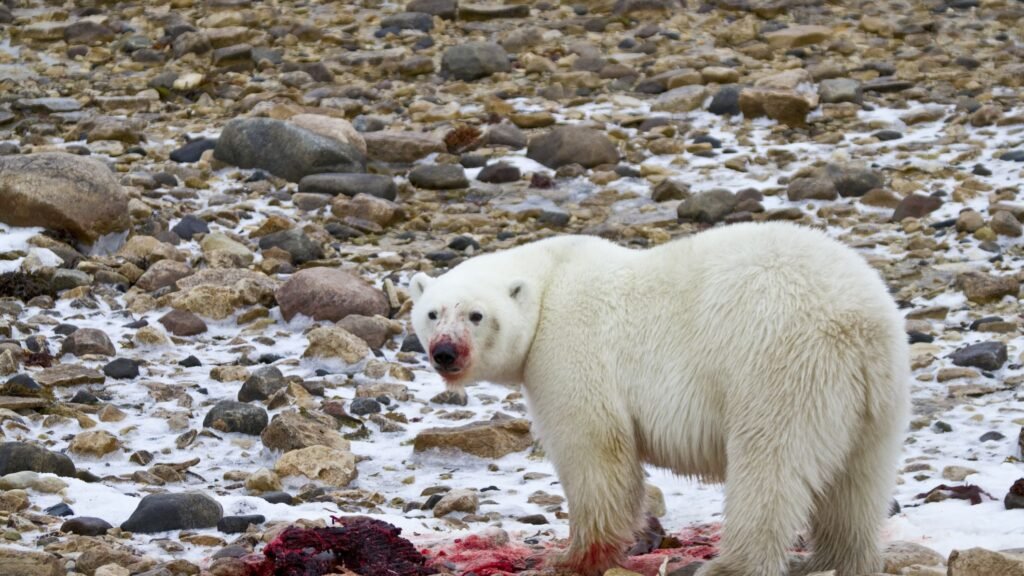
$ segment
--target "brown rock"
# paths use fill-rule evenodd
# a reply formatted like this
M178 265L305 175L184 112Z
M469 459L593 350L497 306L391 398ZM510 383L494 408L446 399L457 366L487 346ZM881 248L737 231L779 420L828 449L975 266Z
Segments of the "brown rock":
M169 345L170 341L165 332L153 325L148 325L137 330L132 339L137 343L144 346L160 346Z
M317 445L327 446L338 450L349 451L349 443L336 429L336 421L329 416L318 412L308 411L301 413L295 410L288 410L275 416L261 434L261 439L267 448L287 452Z
M945 116L946 112L945 108L941 106L924 106L913 109L909 112L900 116L900 120L907 125L911 125L928 122L932 122L940 120Z
M222 268L245 268L252 264L255 257L251 250L243 244L222 233L211 233L205 235L200 242L201 249L205 258L213 267Z
M252 573L249 565L240 558L232 557L221 557L213 560L210 565L207 573L211 576L247 576Z
M663 202L673 200L683 200L690 196L690 186L685 183L670 179L666 179L653 188L651 194L651 198L656 202Z
M381 382L360 384L357 388L356 393L356 398L376 398L380 396L386 396L402 402L410 400L412 397L408 390L408 386L404 384Z
M447 149L441 136L412 132L380 131L363 134L369 159L385 162L407 164L414 162L432 153L445 153Z
M1002 115L1002 111L998 106L992 105L986 105L981 107L972 114L970 118L971 125L977 127L989 126L998 122Z
M808 25L794 25L764 34L764 38L771 47L778 49L786 49L804 46L818 43L827 39L833 35L832 29L826 26Z
M281 476L304 476L312 480L316 480L335 487L346 487L357 475L356 461L353 454L346 449L339 449L321 445L314 445L286 453L275 463L275 472Z
M177 287L181 290L185 291L196 287L205 285L231 287L240 289L246 288L258 292L261 297L266 295L270 298L269 302L273 302L273 292L281 285L278 281L262 273L243 269L228 269L220 270L204 269L176 282Z
M895 210L892 219L895 222L899 222L908 217L916 218L920 218L938 209L943 203L942 199L932 196L928 196L917 194L910 194L901 201L899 205Z
M34 375L34 379L41 385L51 387L68 386L103 383L105 379L104 374L98 370L75 364L60 364L45 369L39 373Z
M116 350L109 338L103 331L91 328L81 328L66 337L62 344L60 355L69 354L80 356L90 354L112 356L116 354Z
M165 259L157 262L150 266L142 275L135 284L139 288L151 292L167 286L172 286L179 280L192 274L194 272L188 264L169 259Z
M1002 236L1015 237L1020 237L1024 232L1022 228L1022 224L1018 221L1014 215L1007 211L997 211L992 216L989 225L995 233Z
M0 491L0 512L7 513L18 512L29 507L31 503L29 493L22 489L9 489ZM3 549L0 547L0 560L3 560Z
M21 410L42 408L49 405L51 401L44 398L37 398L0 395L0 410L6 410L17 411Z
M619 153L617 147L604 133L589 128L572 126L557 127L542 135L532 138L528 143L527 157L553 169L576 163L588 169L602 164L613 164L619 161Z
M739 102L740 110L746 118L754 118L766 116L781 123L794 127L800 127L806 125L806 117L813 106L813 102L806 96L794 90L766 88L746 88L740 92Z
M945 558L937 552L919 544L901 541L888 544L883 552L884 565L883 572L891 574L901 574L904 568L915 565L924 566L932 566L945 565Z
M957 285L971 302L984 303L1001 300L1006 295L1017 296L1020 289L1020 282L1012 276L996 276L975 272L961 273L957 278Z
M63 561L58 556L49 553L11 548L12 547L0 547L0 563L5 574L24 576L63 576L66 572Z
M159 305L168 305L178 310L183 310L214 319L222 319L227 318L246 305L256 303L244 301L238 291L232 288L207 285L202 285L187 291L172 294L158 300Z
M827 178L819 177L802 177L793 179L787 186L787 196L790 201L811 200L834 200L838 198L838 192L833 182Z
M249 476L245 480L245 486L248 491L258 494L265 492L278 491L282 489L282 485L280 479L276 473L266 468L261 468Z
M302 270L293 275L275 294L284 320L289 321L298 313L317 320L339 321L350 314L368 316L380 315L385 316L390 312L387 299L383 292L372 286L361 278L344 270L322 267L315 267Z
M68 449L75 454L101 457L120 448L121 444L119 440L112 434L106 431L100 430L95 430L79 433L73 438Z
M351 198L343 195L337 196L332 203L332 213L339 218L355 218L372 222L385 227L402 218L404 214L403 209L397 204L391 201L364 193L360 193Z
M967 550L955 550L949 555L947 575L952 576L1024 576L1024 555L995 552L980 548L972 548Z
M420 452L432 449L452 449L468 453L482 458L497 459L511 453L521 451L530 447L533 442L529 421L524 419L516 419L503 415L496 415L489 421L483 421L452 428L432 428L421 431L416 437L414 443L414 451Z
M94 575L97 569L110 564L114 564L128 568L131 573L136 574L143 572L153 566L155 562L151 559L137 556L128 551L104 542L96 541L94 545L85 550L78 558L76 562L76 571L88 575Z
M707 89L701 85L690 85L688 86L681 86L660 94L652 105L652 110L679 113L688 112L700 108L708 95Z
M161 297L158 301L159 306L170 306L176 309L189 311L202 316L217 319L226 318L242 307L258 304L266 306L274 306L274 292L279 286L278 282L262 273L238 269L205 269L176 282L181 291Z
M310 331L307 335L309 344L302 357L307 358L339 359L350 365L358 363L371 354L370 350L365 342L341 327L319 327Z
M432 511L435 518L440 518L452 512L475 513L479 506L479 499L478 495L475 491L463 489L456 489L448 492L436 503Z
M193 313L186 310L173 310L157 320L171 333L176 336L192 336L206 332L208 328L206 324L200 317Z
M152 236L134 235L128 241L116 254L128 260L137 266L144 268L159 261L167 259L183 261L186 255L171 245Z
M869 191L861 197L860 202L866 205L870 206L896 209L899 205L901 200L896 194L889 190L881 188L876 188Z
M342 328L366 342L373 349L379 349L393 336L401 332L401 326L394 321L380 315L371 317L357 314L350 314L338 322L338 326Z
M318 114L299 114L289 118L288 122L324 136L349 144L358 150L365 156L367 152L367 145L362 135L346 120Z
M86 133L86 138L88 142L102 141L106 140L117 141L127 144L137 144L144 139L143 132L146 124L140 119L123 119L106 116L102 116L91 120L82 127Z
M978 212L972 209L962 210L958 216L956 223L956 230L964 232L974 232L981 228L985 225L984 217Z
M128 197L110 170L100 160L64 153L42 153L38 154L0 156L0 207L0 221L15 226L41 226L49 229L69 232L80 241L90 244L106 234L127 230L129 226Z

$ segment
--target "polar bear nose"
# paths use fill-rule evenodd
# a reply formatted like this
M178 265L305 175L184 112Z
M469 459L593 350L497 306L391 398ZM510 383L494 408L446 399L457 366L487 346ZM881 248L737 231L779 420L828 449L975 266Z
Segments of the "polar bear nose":
M448 342L442 342L433 347L431 354L436 365L442 369L448 369L454 366L458 358L457 351L453 343Z

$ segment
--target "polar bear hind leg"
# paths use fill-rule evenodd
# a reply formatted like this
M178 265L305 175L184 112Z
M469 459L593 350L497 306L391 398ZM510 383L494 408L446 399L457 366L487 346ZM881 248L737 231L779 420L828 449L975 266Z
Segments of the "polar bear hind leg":
M879 542L879 529L884 520L892 487L890 479L878 471L891 468L891 460L884 439L878 438L876 443L862 441L850 456L843 473L836 477L826 491L816 497L811 523L812 554L793 576L799 576L820 571L835 570L838 576L858 576L880 572L882 564Z
M700 568L697 576L785 576L788 571L788 552L800 530L807 526L818 497L829 486L846 486L838 480L853 472L843 469L848 464L873 464L854 452L855 442L868 409L868 393L862 366L867 361L863 345L851 346L849 324L841 327L838 321L821 323L822 330L809 329L766 343L758 357L762 360L747 373L754 385L746 388L750 396L734 406L727 445L726 502L720 556ZM872 522L871 527L830 525L834 529L864 537L877 528L873 515L861 515L862 523ZM880 483L871 489L871 495L849 493L858 507L874 506L878 498L885 502ZM858 565L874 562L864 545L854 544L854 552L844 552L844 558L855 557ZM844 541L835 548L825 547L827 557L852 544L843 536ZM862 481L860 477L850 479L855 483Z
M873 414L858 433L853 451L849 455L842 471L816 499L811 518L812 555L794 576L821 571L836 570L837 576L857 576L879 572L882 568L879 531L887 514L898 461L907 402L905 377L906 373L899 358L894 359L891 370L884 361L893 351L878 350L879 355L864 376L873 380L877 395L888 393L875 408L879 413Z

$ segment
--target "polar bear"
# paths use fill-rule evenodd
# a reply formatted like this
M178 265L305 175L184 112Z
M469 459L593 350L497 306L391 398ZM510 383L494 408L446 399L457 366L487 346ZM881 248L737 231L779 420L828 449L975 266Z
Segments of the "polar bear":
M719 556L700 568L698 576L780 576L788 573L787 551L801 529L809 528L814 552L793 573L835 569L839 576L852 576L881 571L880 529L886 515L908 413L909 355L902 319L880 276L855 252L820 232L784 222L720 227L646 250L631 250L592 236L561 236L469 259L435 280L420 272L411 279L412 323L433 365L451 388L482 380L523 386L536 431L565 491L570 513L570 544L561 561L572 570L591 575L618 564L642 519L644 462L707 481L725 482L725 516Z

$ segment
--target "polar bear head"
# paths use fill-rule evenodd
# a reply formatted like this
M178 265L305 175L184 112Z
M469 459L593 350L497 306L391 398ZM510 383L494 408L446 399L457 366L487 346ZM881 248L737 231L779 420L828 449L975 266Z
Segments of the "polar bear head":
M469 383L487 381L514 386L522 382L523 365L533 339L539 314L537 292L529 279L503 277L502 270L496 268L484 255L467 261L437 279L422 273L415 274L410 283L410 291L414 304L411 315L414 330L428 354L432 365L442 376L449 387L457 388Z

